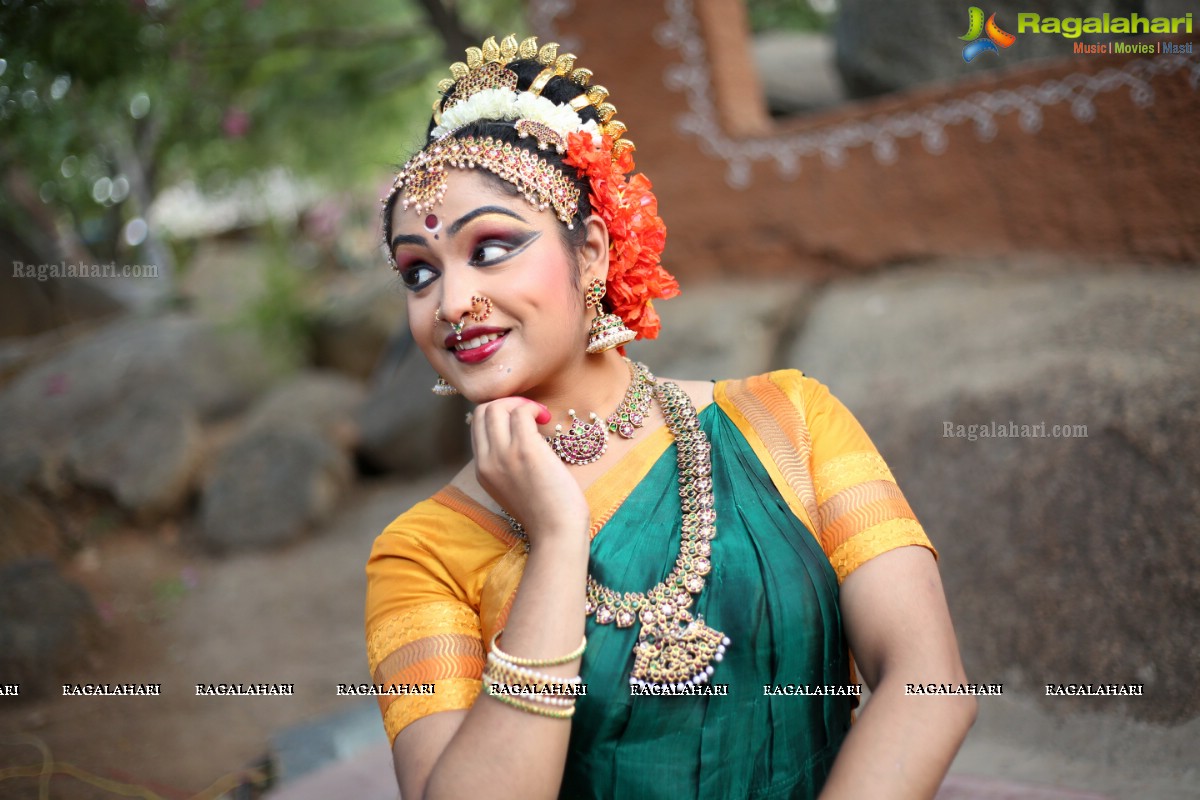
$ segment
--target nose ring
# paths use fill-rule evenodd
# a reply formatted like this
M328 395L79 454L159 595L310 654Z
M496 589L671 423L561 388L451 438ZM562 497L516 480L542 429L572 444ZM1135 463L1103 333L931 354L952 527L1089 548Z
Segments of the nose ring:
M471 318L477 322L481 322L487 319L493 309L493 302L487 297L480 295L476 295L471 297L472 303L472 310L470 313Z

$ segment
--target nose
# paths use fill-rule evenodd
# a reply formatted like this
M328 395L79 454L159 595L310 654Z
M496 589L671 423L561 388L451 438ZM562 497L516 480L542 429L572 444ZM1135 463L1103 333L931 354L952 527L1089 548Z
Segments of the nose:
M443 335L450 333L455 326L459 326L467 320L473 309L473 298L478 294L470 270L451 268L446 270L439 282L442 290L438 316L439 332Z

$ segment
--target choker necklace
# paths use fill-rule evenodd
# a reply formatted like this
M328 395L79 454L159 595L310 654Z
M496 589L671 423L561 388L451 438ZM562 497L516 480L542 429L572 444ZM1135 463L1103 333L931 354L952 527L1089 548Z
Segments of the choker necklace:
M632 362L625 358L630 370L630 383L621 402L613 413L602 424L594 411L586 423L578 418L574 409L568 409L572 424L565 433L562 425L556 426L556 434L545 438L559 458L571 465L585 465L595 462L606 452L609 432L617 433L624 438L632 438L644 423L650 407L655 378L644 364Z
M585 613L601 625L615 622L621 628L641 622L630 678L630 684L683 686L707 683L714 670L713 664L722 660L730 641L722 632L708 627L700 616L694 617L687 610L701 591L712 568L711 542L716 537L710 442L699 424L695 408L687 394L674 383L651 384L676 442L682 514L680 550L673 570L659 583L644 593L631 592L617 593L588 576ZM529 545L522 525L503 511L511 528Z

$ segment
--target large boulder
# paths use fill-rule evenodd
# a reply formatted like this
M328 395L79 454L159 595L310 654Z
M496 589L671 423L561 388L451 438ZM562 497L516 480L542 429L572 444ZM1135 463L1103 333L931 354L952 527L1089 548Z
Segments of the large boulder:
M740 283L709 283L686 287L679 296L654 305L663 322L659 337L651 341L636 341L628 346L628 354L635 360L644 360L656 375L669 378L707 380L742 376L766 371L778 359L777 344L781 338L788 338L802 324L811 293L807 284L795 281L755 282Z
M352 475L352 466L346 454L318 432L301 428L289 430L258 429L240 438L223 451L203 489L200 536L206 545L217 551L260 548L279 545L295 539L328 517L347 488Z
M0 564L37 556L53 559L59 555L62 542L59 524L49 510L38 500L32 497L15 494L0 488Z
M95 424L84 428L68 445L66 460L74 484L106 491L125 509L144 519L168 515L181 511L189 496L203 455L201 429L194 409L176 404L169 394L148 393L133 396L118 406L111 415L96 420Z
M86 593L76 585L65 580L50 559L32 558L0 565L0 684L18 684L22 695L45 694L59 678L81 665L90 646L95 643L98 618Z
M89 336L69 342L63 349L25 370L0 390L0 484L15 490L31 485L59 494L70 485L64 468L71 442L111 425L114 416L128 417L126 406L149 395L203 421L241 409L274 378L263 366L263 353L252 336L176 314L155 318L125 318L99 329ZM129 470L157 471L159 466L153 458L141 458L129 463Z
M978 680L1037 688L1044 683L1144 683L1147 697L1107 701L1135 717L1171 723L1200 715L1200 689L1192 678L1200 647L1200 440L1200 274L1194 271L1127 271L1123 274L1056 273L1037 263L1025 272L994 263L897 273L834 287L817 301L786 362L829 384L869 430L941 554L944 579L969 675ZM1096 700L1055 698L1053 709L1078 709Z
M350 448L357 444L359 438L356 415L365 397L365 390L361 383L331 371L312 370L300 374L275 388L252 407L242 423L243 431L306 429L320 434L341 446Z
M461 396L441 397L432 394L430 390L438 376L406 333L393 347L390 354L384 358L358 416L362 437L359 454L367 466L374 469L414 475L426 474L431 468L463 462L469 450L469 431L463 420L470 407Z
M273 546L294 539L325 519L348 488L353 474L351 452L359 438L355 416L365 394L360 384L335 373L307 372L274 389L249 411L233 440L222 450L206 480L201 507L201 537L215 549L226 550Z
M370 378L385 352L390 339L406 326L406 291L391 270L377 269L344 276L327 288L315 311L312 333L312 360L317 366L337 370L361 380Z

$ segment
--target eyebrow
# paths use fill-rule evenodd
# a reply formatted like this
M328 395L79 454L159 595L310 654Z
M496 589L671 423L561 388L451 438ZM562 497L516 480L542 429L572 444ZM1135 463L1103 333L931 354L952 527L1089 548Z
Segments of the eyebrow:
M491 214L496 214L510 217L525 224L529 224L527 220L512 210L498 206L485 206L473 210L457 220L448 227L447 232L449 236L456 236L465 226L479 217ZM425 247L429 246L424 236L413 234L399 234L392 239L391 246L394 251L397 246L404 244L410 244Z
M394 237L391 244L393 250L398 246L402 244L411 244L421 246L427 246L426 240L423 236L406 234L402 234Z
M498 206L485 206L476 209L466 214L457 220L448 227L448 235L453 236L460 232L462 228L478 217L490 214L497 214L510 217L528 225L528 221L512 210Z

